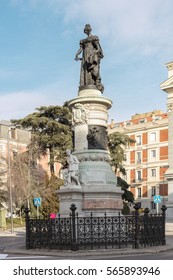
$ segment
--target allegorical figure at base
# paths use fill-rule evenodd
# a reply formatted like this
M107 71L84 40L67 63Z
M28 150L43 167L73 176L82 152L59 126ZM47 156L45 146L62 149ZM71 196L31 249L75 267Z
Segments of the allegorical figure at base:
M63 169L62 172L64 181L64 185L80 185L79 178L79 162L76 156L74 156L71 152L71 150L67 149L66 152L67 156L67 160L68 168Z

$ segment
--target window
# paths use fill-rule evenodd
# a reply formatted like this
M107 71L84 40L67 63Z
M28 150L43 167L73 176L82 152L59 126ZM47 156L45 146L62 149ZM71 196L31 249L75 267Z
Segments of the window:
M151 195L152 197L156 195L156 187L154 186L152 187L151 188Z
M152 211L154 209L156 209L156 205L153 200L152 202L151 200L151 207Z
M161 118L161 116L153 116L153 121L160 120Z
M152 132L151 134L150 132L150 143L152 143L156 142L156 132Z
M146 119L141 119L140 118L139 123L143 123L146 122Z
M138 188L137 191L137 197L140 198L141 198L141 188Z
M126 126L130 126L131 124L131 122L126 122Z
M116 123L118 124L114 124L113 128L121 127L120 126L120 124Z
M141 174L141 170L138 170L136 174L137 174L137 180L140 181L142 180Z
M141 152L137 152L137 162L138 164L141 163Z
M16 137L16 132L14 128L13 128L9 131L11 131L11 138L15 139L16 138L15 135Z
M137 145L141 145L141 135L137 135L139 136L136 136L136 141Z
M14 150L12 151L13 155L13 159L17 157L18 154L16 150Z
M151 150L150 155L151 155L151 159L154 159L152 160L156 159L156 150Z
M156 177L156 169L151 169L151 177Z

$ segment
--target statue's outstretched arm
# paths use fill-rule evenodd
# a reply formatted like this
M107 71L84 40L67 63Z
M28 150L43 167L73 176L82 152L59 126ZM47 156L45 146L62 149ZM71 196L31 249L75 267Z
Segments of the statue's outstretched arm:
M82 51L83 50L82 47L80 47L76 54L75 59L76 61L81 60L78 56L79 56L79 55Z

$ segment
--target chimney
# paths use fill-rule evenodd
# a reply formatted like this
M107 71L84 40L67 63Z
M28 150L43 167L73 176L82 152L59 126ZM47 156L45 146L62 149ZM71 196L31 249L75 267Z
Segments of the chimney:
M110 128L113 129L115 124L115 123L114 119L111 119Z

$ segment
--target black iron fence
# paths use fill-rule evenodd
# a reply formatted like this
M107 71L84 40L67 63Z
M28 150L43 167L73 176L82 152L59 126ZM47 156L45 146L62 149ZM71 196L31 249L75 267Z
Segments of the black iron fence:
M124 216L119 213L117 216L109 216L105 213L103 217L95 217L92 213L87 217L82 217L78 216L76 207L73 203L70 208L71 212L68 218L63 218L59 215L57 219L45 219L29 218L29 209L25 208L26 218L26 249L43 248L77 250L102 248L106 249L111 248L120 248L130 246L136 248L149 246L164 245L166 244L165 233L165 221L166 207L164 204L161 209L162 213L157 215L149 214L149 209L146 208L143 215L139 215L139 205L135 204L135 212L131 215Z

